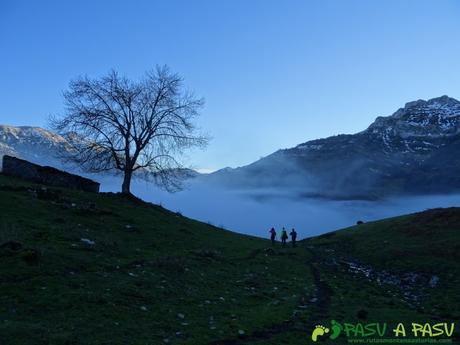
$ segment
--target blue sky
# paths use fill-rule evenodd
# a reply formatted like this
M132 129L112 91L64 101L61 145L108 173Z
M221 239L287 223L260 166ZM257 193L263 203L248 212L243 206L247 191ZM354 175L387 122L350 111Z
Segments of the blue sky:
M62 112L62 93L70 79L82 74L98 76L113 68L134 79L157 64L167 64L185 78L187 86L207 100L198 124L214 138L205 152L190 152L189 159L195 168L210 169L247 164L280 148L291 147L308 140L343 133L352 133L365 129L378 115L389 115L407 101L431 98L445 94L460 99L460 1L306 1L282 0L276 1L237 0L225 1L40 1L0 0L0 123L16 125L32 125L45 126L48 115Z

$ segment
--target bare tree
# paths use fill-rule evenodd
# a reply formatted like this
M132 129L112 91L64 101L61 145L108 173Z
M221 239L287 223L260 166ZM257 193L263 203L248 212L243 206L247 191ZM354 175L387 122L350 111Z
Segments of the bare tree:
M177 187L177 177L183 166L178 160L184 149L196 146L205 146L208 139L198 133L193 122L204 102L184 89L181 77L171 72L166 65L149 72L139 81L135 82L119 76L117 72L113 71L98 79L91 79L85 76L70 82L68 90L64 92L66 110L65 115L51 118L51 127L70 142L72 153L66 157L68 161L76 163L87 172L99 172L117 170L123 174L122 193L130 194L130 187L133 176L153 177L158 184L169 189Z

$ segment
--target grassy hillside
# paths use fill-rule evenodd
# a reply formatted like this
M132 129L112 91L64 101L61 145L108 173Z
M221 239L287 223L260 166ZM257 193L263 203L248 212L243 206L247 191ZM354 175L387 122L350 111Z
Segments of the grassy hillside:
M392 218L355 226L350 228L325 234L305 241L307 248L314 253L316 262L321 268L324 283L331 291L329 302L329 317L343 320L352 318L356 319L380 321L435 322L456 322L460 320L460 227L460 207L459 208L435 209L405 216ZM460 341L457 328L456 339Z
M302 241L297 248L271 248L270 241L241 235L192 220L151 204L113 194L94 194L55 188L47 188L0 176L0 344L128 344L308 344L314 326L334 319L343 322L361 320L426 320L437 319L460 320L458 269L460 212L456 209L440 210L367 224Z

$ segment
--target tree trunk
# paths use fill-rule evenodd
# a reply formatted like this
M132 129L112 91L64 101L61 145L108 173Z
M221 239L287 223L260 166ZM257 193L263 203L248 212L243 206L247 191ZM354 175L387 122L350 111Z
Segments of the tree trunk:
M132 171L125 171L124 173L124 177L122 185L122 193L125 194L131 194L130 187L132 175Z

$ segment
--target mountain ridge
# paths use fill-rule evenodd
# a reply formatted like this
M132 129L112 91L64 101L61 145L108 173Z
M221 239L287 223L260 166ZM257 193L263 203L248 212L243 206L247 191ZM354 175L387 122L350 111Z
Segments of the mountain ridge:
M227 169L216 172L211 180L220 181L233 187L263 188L283 186L296 189L299 194L345 199L366 198L378 198L393 194L444 193L460 189L460 180L456 176L456 172L460 167L460 161L451 162L455 152L460 146L460 101L447 96L409 102L389 116L380 116L364 130L354 134L344 134L308 141L291 148L279 150L249 165L231 170ZM443 170L443 164L449 168Z
M20 126L0 125L0 158L5 154L27 160L40 165L53 165L61 168L63 166L58 157L64 152L70 151L69 145L63 137L49 130L36 126Z

